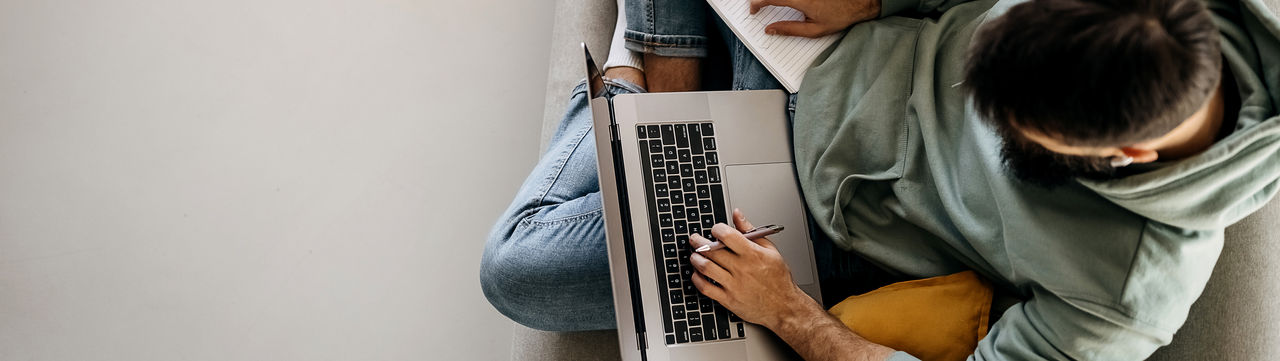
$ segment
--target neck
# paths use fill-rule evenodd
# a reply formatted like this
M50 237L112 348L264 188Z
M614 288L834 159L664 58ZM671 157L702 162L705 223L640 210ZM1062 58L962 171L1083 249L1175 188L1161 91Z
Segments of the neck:
M1163 160L1174 160L1189 157L1200 153L1212 146L1216 141L1222 127L1224 114L1224 95L1221 81L1218 86L1202 108L1167 135L1152 142L1148 146L1159 154L1159 158Z

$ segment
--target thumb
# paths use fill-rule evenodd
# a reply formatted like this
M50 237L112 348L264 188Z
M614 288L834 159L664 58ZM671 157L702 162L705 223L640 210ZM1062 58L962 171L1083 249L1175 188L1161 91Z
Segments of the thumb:
M823 30L817 23L805 21L780 21L768 25L765 29L765 34L791 36L799 36L811 38L815 38L825 34Z
M755 227L748 221L743 213L739 209L735 208L733 212L734 223L739 232L746 232L751 230Z

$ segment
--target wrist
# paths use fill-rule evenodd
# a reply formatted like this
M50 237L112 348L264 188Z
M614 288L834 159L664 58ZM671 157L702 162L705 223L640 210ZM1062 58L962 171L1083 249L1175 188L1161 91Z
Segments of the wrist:
M780 308L772 322L763 325L780 335L787 334L810 327L819 320L827 316L826 311L820 305L799 289L795 288L792 292L791 301L787 302Z

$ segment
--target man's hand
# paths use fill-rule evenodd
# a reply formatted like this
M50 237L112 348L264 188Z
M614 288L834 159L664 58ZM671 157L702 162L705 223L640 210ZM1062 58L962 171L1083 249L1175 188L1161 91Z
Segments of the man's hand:
M692 254L689 260L697 271L692 278L694 284L703 294L718 301L746 321L763 325L772 329L786 320L821 307L794 284L788 266L772 242L765 238L752 242L741 233L754 228L739 211L735 209L733 216L737 229L721 223L712 227L712 234L727 246L723 249ZM702 236L695 234L690 237L691 247L696 248L712 242Z
M788 267L772 242L767 239L749 241L741 232L754 228L736 208L732 214L737 230L725 224L716 224L712 229L712 234L728 247L718 250L691 254L690 261L697 271L692 278L695 286L704 294L720 303L746 321L766 326L784 340L805 359L813 361L842 360L880 361L889 357L894 351L887 347L870 342L862 338L828 313L794 284ZM695 248L711 243L705 238L695 234L690 236L691 246Z
M807 16L804 21L781 21L771 24L764 29L767 34L798 36L814 38L834 33L843 30L856 23L876 18L880 14L881 0L751 0L750 9L751 14L755 14L762 8L766 6L784 6L796 9Z

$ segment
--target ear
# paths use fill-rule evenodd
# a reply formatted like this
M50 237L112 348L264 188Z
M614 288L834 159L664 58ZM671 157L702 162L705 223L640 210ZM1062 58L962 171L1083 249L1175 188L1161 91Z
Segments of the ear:
M1123 147L1119 149L1127 156L1133 158L1133 163L1148 163L1156 161L1158 158L1158 154L1155 150L1131 147Z

